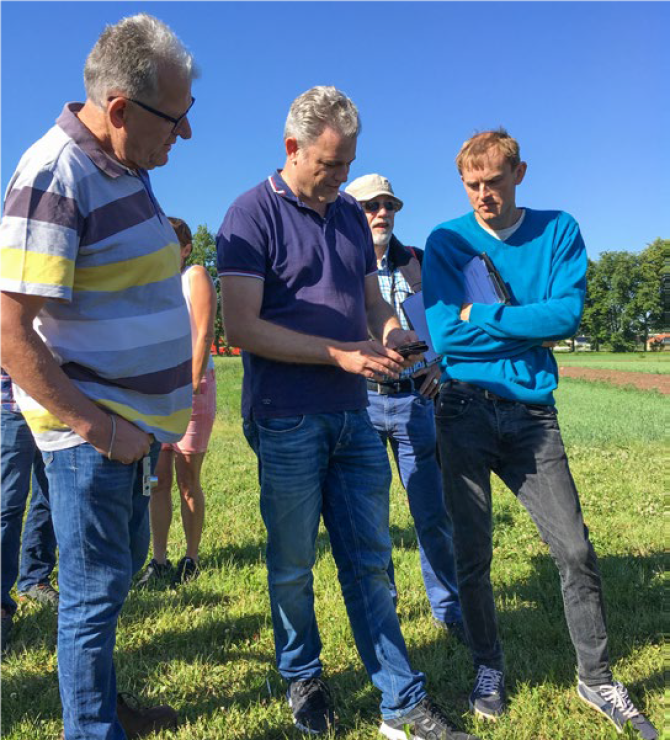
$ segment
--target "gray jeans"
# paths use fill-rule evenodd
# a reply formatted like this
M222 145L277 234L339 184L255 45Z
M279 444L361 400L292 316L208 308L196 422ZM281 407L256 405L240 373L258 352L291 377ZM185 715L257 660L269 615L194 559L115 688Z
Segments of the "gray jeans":
M578 495L568 464L554 407L505 401L469 384L450 381L441 388L436 415L445 497L452 518L459 590L462 611L475 666L483 665L503 671L503 653L499 638L490 574L492 554L491 471L497 474L528 511L549 548L560 574L566 621L577 656L580 679L591 685L611 682L601 581L596 558L583 518Z

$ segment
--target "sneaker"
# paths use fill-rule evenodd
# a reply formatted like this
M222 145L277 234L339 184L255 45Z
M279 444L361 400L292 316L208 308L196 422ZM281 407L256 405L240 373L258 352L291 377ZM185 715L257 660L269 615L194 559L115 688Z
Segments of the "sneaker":
M172 581L175 586L192 580L198 577L200 570L197 562L193 559L185 555L178 563L175 575L173 577Z
M329 687L321 678L316 677L311 679L291 681L287 691L288 702L293 714L293 721L297 728L306 733L314 735L324 734L335 729L336 721L332 703L331 693Z
M441 709L427 696L409 712L400 718L384 720L378 731L384 736L393 740L481 740L476 736L456 730L449 725L447 718Z
M622 733L625 725L628 721L643 740L656 740L659 736L658 732L648 719L636 708L629 697L626 689L623 684L617 681L596 687L590 687L580 680L578 686L578 695L582 700L601 713L614 724L617 732Z
M128 739L139 738L164 729L177 729L178 723L178 716L175 710L167 704L153 707L143 707L135 696L126 692L117 694L117 704L116 708L119 721Z
M167 580L172 572L173 568L172 564L168 558L164 564L162 564L157 562L155 558L152 558L146 569L137 582L137 588L141 588L146 587L153 583L163 580Z
M474 688L469 698L470 709L476 714L487 719L495 720L505 712L506 704L504 681L504 677L502 672L480 664L478 671Z
M2 615L1 619L0 636L0 643L1 641L0 651L4 656L5 650L6 652L10 632L13 624L13 615L7 613Z
M29 599L39 603L49 605L58 611L59 601L59 592L48 582L35 584L19 594L21 600Z
M456 639L460 644L467 646L468 644L464 625L462 621L460 620L445 622L435 618L432 620L437 627Z

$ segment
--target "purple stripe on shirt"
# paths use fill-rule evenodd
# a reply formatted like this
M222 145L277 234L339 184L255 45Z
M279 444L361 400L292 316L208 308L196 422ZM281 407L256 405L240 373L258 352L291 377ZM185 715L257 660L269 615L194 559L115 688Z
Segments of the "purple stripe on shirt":
M65 196L53 192L27 187L17 190L13 190L8 194L5 205L5 216L16 217L53 224L72 229L80 234L84 220L74 200Z
M134 226L150 220L155 216L155 209L146 190L143 186L141 189L130 195L120 198L91 211L84 221L80 246L85 246L93 244Z
M66 375L72 380L84 382L92 382L106 386L117 387L142 393L148 395L161 395L168 394L190 383L192 379L192 362L190 359L176 366L137 376L109 379L102 377L90 369L72 361L61 366Z

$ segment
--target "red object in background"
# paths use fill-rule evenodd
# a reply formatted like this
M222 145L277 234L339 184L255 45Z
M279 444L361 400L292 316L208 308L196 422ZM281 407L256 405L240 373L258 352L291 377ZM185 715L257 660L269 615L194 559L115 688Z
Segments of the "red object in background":
M210 354L214 355L223 356L240 356L241 352L240 348L225 346L227 345L222 345L217 349L216 343L212 343L210 351Z

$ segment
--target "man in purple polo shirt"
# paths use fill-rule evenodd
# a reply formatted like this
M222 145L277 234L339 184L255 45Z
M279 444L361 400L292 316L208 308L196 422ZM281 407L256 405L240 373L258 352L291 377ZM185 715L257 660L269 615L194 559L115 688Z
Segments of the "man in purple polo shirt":
M321 677L320 640L314 612L312 571L320 516L327 528L352 629L361 658L373 682L381 690L382 734L389 738L404 738L407 725L415 738L465 739L474 737L451 729L440 709L426 695L424 675L411 668L393 604L386 571L391 551L388 516L388 490L391 474L387 456L366 412L366 379L395 378L406 363L393 348L416 338L402 329L392 309L380 295L374 251L366 218L354 199L340 191L355 155L360 124L356 106L336 88L319 86L300 95L291 106L284 132L286 156L285 167L237 199L228 211L217 236L218 265L221 278L225 326L229 342L245 350L242 409L245 433L260 462L261 512L268 532L267 551L268 578L278 669L289 685L287 694L296 726L312 735L330 731L336 722L328 687Z

